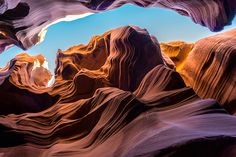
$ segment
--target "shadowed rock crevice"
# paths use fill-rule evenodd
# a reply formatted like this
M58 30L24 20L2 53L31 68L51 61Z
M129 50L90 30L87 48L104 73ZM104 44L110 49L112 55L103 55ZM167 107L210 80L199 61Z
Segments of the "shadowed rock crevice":
M28 15L29 14L30 6L26 3L19 3L15 8L7 10L7 11L2 14L0 14L0 19L3 19L7 21L16 20L22 19Z

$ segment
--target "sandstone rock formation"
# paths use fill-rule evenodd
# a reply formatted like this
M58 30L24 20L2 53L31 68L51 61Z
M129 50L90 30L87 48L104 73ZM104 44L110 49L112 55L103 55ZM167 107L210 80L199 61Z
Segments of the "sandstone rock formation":
M11 157L17 156L21 157L62 156L74 157L81 156L85 157L100 156L106 157L115 156L119 157L142 156L171 156L178 157L189 156L230 157L236 155L236 117L228 114L226 110L213 99L201 99L192 88L186 86L181 76L170 65L171 60L167 56L163 57L157 40L145 30L134 26L127 26L118 28L92 38L89 44L74 46L65 51L58 50L55 73L55 83L50 87L45 86L51 77L45 65L45 58L40 56L31 57L24 53L15 57L5 68L0 70L0 78L1 82L0 89L0 112L0 155ZM207 45L197 43L187 57L179 57L186 60L181 70L187 75L190 70L186 68L191 57L198 60L212 54L210 50L221 50L217 59L222 59L223 63L233 55L234 50L232 37L235 31L233 31L214 37L203 39L204 43L208 41ZM177 44L173 52L179 52L171 58L182 56L178 48L182 44ZM204 52L199 59L194 57L196 51L201 48ZM201 62L206 68L211 68L212 58L209 63ZM231 67L236 64L228 60ZM227 70L233 77L234 71ZM223 44L214 45L217 41ZM233 46L224 49L228 45ZM168 46L168 50L173 50ZM185 79L186 82L191 82Z
M50 102L55 102L54 97L57 97L62 102L69 102L91 97L98 88L110 86L119 88L123 90L134 91L139 85L144 76L154 67L159 64L164 64L159 45L157 41L153 37L149 35L147 31L134 26L126 26L115 29L103 34L104 35L93 37L88 45L81 45L75 46L63 52L59 49L57 56L55 74L55 82L51 88L45 88L52 75L42 65L45 59L41 56L31 57L25 54L18 55L15 59L17 64L13 64L14 60L10 62L11 67L8 66L2 70L2 80L8 78L6 82L10 81L16 88L25 89L30 92L43 94L42 93L47 94L50 99ZM36 110L28 110L26 106L23 111L39 111L46 108L38 108ZM6 95L2 95L2 100L0 100L1 103L6 104L1 101L6 99ZM45 105L49 103L44 103L45 107L52 105ZM13 113L20 113L19 109L18 112L12 112ZM33 66L38 66L40 67L33 68ZM4 114L4 106L2 111ZM6 113L11 113L10 111Z
M0 53L12 45L16 45L24 49L28 48L43 40L47 27L52 24L57 22L63 18L71 18L71 16L79 18L89 14L114 9L123 5L129 3L143 7L160 7L174 10L184 16L188 16L196 23L206 26L213 31L220 31L225 25L229 24L232 19L235 15L236 9L236 4L235 0L188 0L190 1L182 0L112 0L72 0L68 1L64 0L49 0L51 1L43 0L38 1L26 0L2 0L0 3Z
M189 44L181 41L172 42L168 43L161 43L161 50L166 56L170 58L177 70L181 75L188 86L191 86L198 95L203 98L211 98L215 99L222 105L232 114L236 114L236 108L235 104L236 98L236 58L236 46L235 48L236 40L235 36L236 34L236 29L231 29L233 30L210 37L205 38L200 40L193 44Z
M169 57L176 67L176 70L179 72L182 68L189 53L193 48L194 46L195 45L191 43L187 43L182 41L175 41L167 43L162 43L160 44L161 50L163 53Z
M201 98L211 98L215 99L227 109L231 113L236 113L236 60L236 29L233 30L210 37L205 38L196 42L193 49L189 54L184 63L183 68L179 71L187 84L191 86Z
M38 113L31 113L19 115L0 116L0 135L1 139L0 144L0 151L5 156L36 156L96 156L148 156L192 156L194 153L197 156L230 156L234 150L236 142L235 131L236 117L228 115L214 100L201 100L194 92L191 88L185 87L184 82L178 74L164 65L158 65L146 75L138 88L134 93L113 87L107 87L98 89L91 98L79 100L69 103L58 103L46 110Z
M127 26L125 27L121 27L107 32L100 36L96 36L92 38L88 45L80 45L72 47L65 51L59 50L57 54L57 65L55 71L55 83L53 86L53 92L61 95L67 102L72 100L91 97L97 88L109 86L119 88L123 90L134 91L138 86L140 82L147 72L148 72L158 64L164 64L163 58L162 58L159 45L156 40L153 40L153 37L149 35L147 31L133 26ZM62 88L68 88L69 85L70 89L66 94Z
M52 76L50 72L46 68L46 62L44 57L40 55L33 57L25 53L21 53L23 54L18 55L8 63L6 67L0 70L0 114L8 114L13 113L17 114L27 112L35 112L40 111L47 108L55 103L56 99L51 96L46 92L50 89L45 87Z

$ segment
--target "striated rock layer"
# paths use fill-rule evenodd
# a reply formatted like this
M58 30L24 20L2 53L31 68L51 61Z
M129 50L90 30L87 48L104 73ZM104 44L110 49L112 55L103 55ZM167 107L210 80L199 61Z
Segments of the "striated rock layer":
M69 102L84 98L88 98L92 96L96 89L109 86L119 88L123 90L134 91L139 85L144 76L154 67L159 64L165 64L161 54L159 45L156 39L149 35L147 31L134 26L128 26L115 29L105 33L103 35L93 37L88 45L80 45L72 47L65 51L58 50L57 56L55 74L55 82L51 88L45 88L45 86L52 76L47 69L43 65L45 61L42 56L31 57L26 54L17 55L15 59L10 62L8 66L1 70L0 76L2 76L1 82L5 82L0 87L3 93L10 92L14 93L9 86L16 86L13 88L24 89L33 94L46 94L48 98L46 103L36 103L35 110L29 109L25 106L23 112L37 112L48 107L57 100ZM15 100L9 100L8 95L3 94L0 101L2 107L1 114L18 113L21 111L16 106L14 111L5 110L7 105L12 109L11 105L15 106ZM26 99L25 97L24 102L33 108L32 102Z
M100 36L96 36L92 38L88 45L80 45L72 47L65 51L58 50L57 56L55 74L55 83L52 88L53 92L62 96L63 101L74 101L83 98L88 98L92 96L96 89L109 86L118 88L123 90L132 91L136 89L143 78L152 68L159 64L164 64L159 45L156 39L149 35L147 31L134 26L128 26L122 27L107 32ZM67 93L63 90L67 90Z
M66 17L70 19L69 15L73 15L73 18L80 18L90 14L114 9L123 5L129 3L143 7L160 7L173 10L184 16L189 16L194 22L208 27L213 31L219 31L232 20L235 15L236 9L236 4L235 0L161 0L87 0L73 0L69 1L63 0L49 0L51 1L43 0L38 1L26 0L2 0L0 4L0 52L2 52L9 47L13 45L16 45L24 49L28 48L43 40L46 29L49 25L53 24Z
M236 112L236 62L236 29L210 37L205 38L196 42L193 49L189 53L188 57L185 59L183 67L179 71L187 84L191 86L198 95L203 98L211 98L215 99L227 109L230 113L235 114Z
M17 114L27 112L36 112L47 108L52 105L56 102L56 97L54 98L46 92L50 89L45 87L52 76L50 72L46 68L47 64L44 57L40 55L33 57L25 53L21 53L23 54L18 55L8 63L6 67L0 70L0 115L4 114L15 113Z
M69 103L58 103L46 110L38 113L31 113L19 115L0 116L0 135L1 139L0 144L0 151L3 156L76 156L145 156L195 156L223 156L230 156L234 152L236 141L236 117L228 115L215 100L201 100L194 92L191 88L185 87L184 82L178 74L164 65L158 65L145 76L137 90L134 92L126 91L113 87L99 88L91 98L83 99Z
M192 88L186 86L181 76L173 68L167 55L163 57L157 40L149 35L147 31L134 26L127 26L118 28L92 38L88 45L80 45L72 47L65 51L58 50L55 73L55 83L50 87L45 87L51 76L46 67L45 59L41 56L32 57L25 54L19 55L9 63L9 65L0 71L1 112L0 119L0 155L4 157L61 156L75 157L80 156L86 157L101 156L106 157L115 156L120 157L143 156L170 156L179 157L188 156L231 157L236 155L236 117L228 114L214 99L201 99ZM183 70L188 62L188 58L198 48L194 46L184 63ZM26 112L38 112L36 113L24 113ZM8 109L10 105L12 110Z

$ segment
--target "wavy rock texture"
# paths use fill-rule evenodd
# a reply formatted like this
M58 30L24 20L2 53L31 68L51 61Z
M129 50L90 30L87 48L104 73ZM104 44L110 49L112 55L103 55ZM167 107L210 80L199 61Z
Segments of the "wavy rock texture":
M1 112L4 114L26 112L37 112L50 106L59 99L62 102L69 102L91 97L98 88L110 86L119 88L123 90L134 91L138 86L145 75L158 64L164 64L159 45L156 39L149 35L147 31L133 26L127 26L118 28L105 33L103 35L93 37L88 45L81 45L75 46L65 51L58 50L57 56L55 74L55 82L53 86L49 88L45 88L51 77L50 72L45 67L45 62L44 57L40 56L32 57L25 54L18 55L15 59L10 62L8 66L1 70L0 76L3 83L0 87L0 92L2 86L2 93L10 93L8 94L2 94L0 102L3 103ZM46 102L40 102L34 97L36 105L30 106L31 102L27 98L23 99L25 104L29 104L29 111L27 106L23 107L22 111L15 107L16 111L9 111L16 104L14 99L9 101L13 87L20 90L26 90L29 94L28 95L46 94L47 97ZM35 107L35 111L31 109ZM12 87L10 90L8 86Z
M25 157L38 156L42 157L47 156L81 156L85 157L100 156L108 157L113 156L121 157L140 156L214 156L230 157L236 155L236 117L228 114L215 100L199 98L191 88L187 87L179 74L168 66L170 65L166 60L167 56L162 57L158 41L145 30L134 26L127 26L118 28L92 38L88 45L80 45L72 47L65 51L58 50L55 73L55 82L52 87L45 87L51 76L47 69L44 57L40 56L31 57L24 53L17 56L0 72L1 79L0 92L1 99L0 134L0 155L4 157L19 156ZM23 113L18 115L8 113ZM25 112L38 112L36 113L24 113Z
M0 145L0 149L2 156L63 156L144 156L194 156L193 153L197 156L230 156L234 151L236 140L236 118L227 114L214 100L202 100L195 94L191 88L185 87L184 82L178 74L164 65L158 65L146 75L138 88L135 92L124 91L113 87L99 88L91 98L79 100L72 103L59 103L42 112L17 115L0 116L0 134L1 138Z
M2 0L0 4L0 52L2 52L9 47L13 45L16 45L24 49L28 48L43 40L46 28L50 25L69 15L78 15L78 18L87 15L90 13L95 13L110 10L121 6L124 4L129 3L143 7L159 7L171 9L185 16L189 16L194 22L208 27L213 31L219 31L232 20L235 15L236 9L236 4L235 0L188 0L190 1L182 0L99 0L101 1L93 0L73 0L69 1L61 0L48 1L44 0L37 1L25 0Z
M56 69L55 71L56 79L53 89L53 93L60 94L65 101L74 101L83 98L90 98L97 88L109 86L119 88L123 90L134 91L138 86L142 79L146 74L148 72L158 64L164 64L159 45L156 39L149 35L147 31L133 26L126 26L115 29L105 33L102 35L93 37L88 45L81 45L75 46L65 51L59 50L57 54ZM68 91L65 93L64 89ZM69 87L70 90L66 89Z
M107 157L114 156L120 157L141 156L170 156L179 157L188 156L231 157L236 155L236 117L228 114L215 100L209 99L202 100L191 88L186 86L181 76L175 71L171 69L167 55L163 57L157 39L149 35L147 31L134 26L127 26L118 28L92 38L88 45L80 45L72 47L65 51L58 50L55 73L55 83L50 87L45 87L51 76L47 69L44 57L40 56L31 57L24 53L17 56L5 68L0 71L1 80L0 91L1 110L0 123L0 155L4 157L59 156L75 157L80 156L86 157L99 156ZM26 112L38 112L36 113L24 113Z
M196 42L193 49L189 54L184 63L183 68L179 71L187 84L191 86L201 98L211 98L215 99L227 109L230 113L235 114L236 112L236 105L235 107L236 99L236 45L236 29L210 37L205 38Z
M34 57L30 56L25 53L21 53L23 54L18 55L8 63L6 67L0 70L0 114L6 114L13 113L17 114L27 112L35 112L40 111L47 108L55 103L56 99L47 93L50 89L45 87L52 76L50 72L47 70L45 58L40 55Z

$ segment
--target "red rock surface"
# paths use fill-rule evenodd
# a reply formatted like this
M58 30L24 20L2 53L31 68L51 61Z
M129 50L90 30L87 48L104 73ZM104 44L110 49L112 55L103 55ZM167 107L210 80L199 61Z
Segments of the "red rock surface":
M109 10L114 9L128 3L143 7L160 7L173 10L184 16L189 16L194 22L207 27L213 31L217 31L222 30L224 26L230 23L235 15L236 9L236 4L235 0L161 0L91 0L49 0L40 0L36 1L28 0L1 0L0 5L0 52L2 52L10 46L16 45L24 49L28 49L37 43L43 40L44 32L48 26L69 15L80 15L81 17L88 13L96 13Z
M184 63L183 68L179 71L187 84L191 86L201 98L211 98L215 99L227 109L230 113L235 114L236 112L236 58L236 29L232 29L232 30L210 37L205 38L196 42L193 50L189 54Z
M8 63L6 67L0 70L0 114L6 114L15 113L17 114L27 112L36 112L47 108L56 102L57 99L47 93L50 89L45 87L52 76L50 72L43 66L45 59L42 55L40 55L33 57L25 53L21 53L23 54L18 55Z
M0 89L1 112L0 121L0 155L11 157L32 157L51 156L86 157L101 156L106 157L115 156L120 157L141 156L178 157L189 156L228 157L235 156L236 140L236 117L230 114L218 103L212 99L201 99L192 88L186 86L182 78L166 60L167 56L163 57L157 40L149 35L147 31L134 26L126 26L109 31L100 36L93 37L88 45L80 45L72 47L65 51L59 50L57 56L55 74L55 83L50 87L45 86L51 75L43 65L45 60L42 56L31 57L26 54L22 54L13 59L7 67L1 70L0 75L1 82ZM233 31L205 39L215 48L215 40L228 42L232 44L231 38L222 38L226 36L231 37ZM197 49L206 48L205 54L211 53L212 48L205 47L197 42L184 63L184 69L189 59ZM227 51L221 51L221 54L232 54ZM233 77L234 71L228 71ZM39 72L44 77L38 77ZM229 65L236 65L229 61ZM221 45L226 46L226 42Z
M65 51L58 50L57 56L55 74L55 82L52 87L48 88L45 87L51 77L51 75L48 70L43 67L32 69L37 60L40 65L44 64L44 58L41 56L32 57L25 54L18 55L15 59L10 62L8 66L2 69L2 82L5 78L6 80L3 85L3 91L8 90L7 86L14 86L14 88L24 89L34 94L46 94L51 99L54 97L60 97L61 101L65 101L68 102L91 97L98 88L110 86L119 88L123 90L134 91L139 85L144 76L154 67L159 64L164 64L159 45L157 41L153 37L149 35L147 31L133 26L128 26L115 29L105 33L102 35L93 37L88 45L80 45L72 47ZM16 111L13 110L6 113L19 113L19 110L15 107ZM28 111L33 112L25 107L23 112ZM39 111L46 108L38 108L34 111ZM6 100L4 95L2 95L2 100ZM49 101L54 103L53 99ZM1 112L5 113L3 108Z

